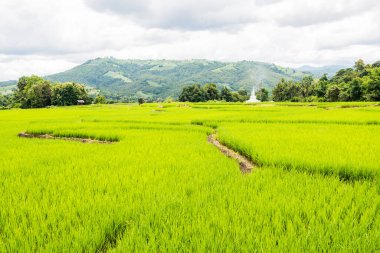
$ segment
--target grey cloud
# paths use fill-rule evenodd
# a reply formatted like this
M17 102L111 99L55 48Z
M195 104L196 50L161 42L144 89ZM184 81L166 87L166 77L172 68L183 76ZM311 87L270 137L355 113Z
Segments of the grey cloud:
M85 0L86 4L92 8L96 10L101 12L105 11L109 11L118 13L129 14L133 14L146 12L149 7L150 1L148 0L107 0Z
M168 0L164 1L150 0L140 1L124 0L126 1L118 0L84 0L87 5L94 10L100 12L111 12L134 20L137 24L148 27L167 29L190 30L190 31L201 30L209 30L222 29L243 24L252 23L257 21L255 14L255 0L244 1L240 0L222 0L218 1L214 0L202 1L180 1ZM257 0L259 5L264 5L263 0ZM272 0L268 3L278 2L280 0Z

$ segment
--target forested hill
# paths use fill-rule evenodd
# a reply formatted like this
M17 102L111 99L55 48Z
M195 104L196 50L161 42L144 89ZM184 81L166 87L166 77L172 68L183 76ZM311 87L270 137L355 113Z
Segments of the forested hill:
M216 83L219 87L226 86L233 90L245 89L250 92L253 86L272 88L283 78L290 80L299 80L306 74L290 68L285 68L266 63L249 61L231 62L224 62L204 60L187 60L183 61L169 60L123 60L112 58L97 58L64 72L45 77L49 80L57 82L67 82L72 81L92 86L98 89L108 97L121 99L126 98L135 99L139 97L156 99L159 98L163 99L169 96L177 97L180 93L183 87L192 84Z
M305 65L297 68L295 69L302 72L306 72L312 74L314 77L319 78L326 74L330 77L334 76L340 69L344 69L350 66L342 65L330 65L326 66L316 67Z

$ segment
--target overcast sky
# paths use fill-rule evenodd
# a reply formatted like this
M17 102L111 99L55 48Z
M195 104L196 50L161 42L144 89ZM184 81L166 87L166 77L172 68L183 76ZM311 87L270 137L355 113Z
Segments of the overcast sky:
M351 66L356 59L361 58L368 62L380 61L380 1L376 0L52 0L0 0L0 80L16 79L22 75L36 74L43 75L63 71L92 58L110 56L118 58L159 59L208 59L228 61L247 60L270 62L285 66L345 64Z

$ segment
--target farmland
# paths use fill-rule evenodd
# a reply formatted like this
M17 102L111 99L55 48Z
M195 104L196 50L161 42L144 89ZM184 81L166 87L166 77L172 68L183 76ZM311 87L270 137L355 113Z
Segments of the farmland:
M380 144L380 106L375 103L316 103L312 104L270 103L254 104L232 103L170 103L166 104L124 104L0 111L0 252L147 252L195 252L342 251L373 252L380 251ZM207 136L213 133L225 145L249 158L256 166L251 173L242 174L236 161L225 156L214 146L207 142ZM20 132L35 134L48 134L55 137L95 139L111 143L84 143L67 140L17 137Z

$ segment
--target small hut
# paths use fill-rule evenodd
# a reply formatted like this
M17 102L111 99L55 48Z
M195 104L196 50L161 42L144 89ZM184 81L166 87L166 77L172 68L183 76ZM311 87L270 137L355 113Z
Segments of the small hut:
M77 100L77 104L80 105L84 105L85 103L85 101L83 100Z

